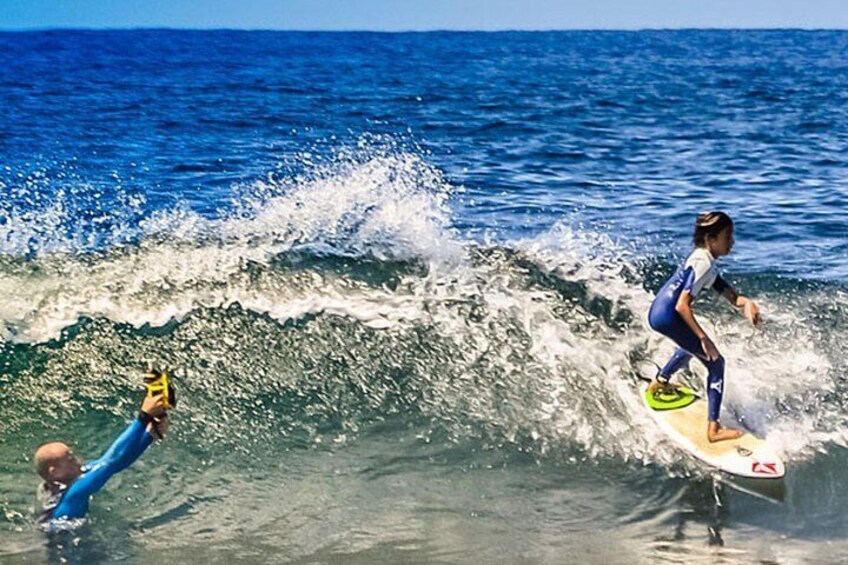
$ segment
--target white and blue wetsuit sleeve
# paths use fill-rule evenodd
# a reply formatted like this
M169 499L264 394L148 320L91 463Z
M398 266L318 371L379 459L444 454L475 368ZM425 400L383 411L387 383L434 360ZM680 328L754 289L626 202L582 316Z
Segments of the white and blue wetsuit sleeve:
M712 262L704 256L700 250L696 250L688 259L684 266L684 279L683 290L687 290L693 297L697 297L702 292L704 288L712 286L717 278L717 274Z
M89 498L103 487L110 477L132 464L146 449L152 443L153 438L146 430L146 426L140 419L136 418L113 443L104 455L95 461L86 465L86 470L67 490L51 515L53 519L62 518L70 519L81 518L87 513Z

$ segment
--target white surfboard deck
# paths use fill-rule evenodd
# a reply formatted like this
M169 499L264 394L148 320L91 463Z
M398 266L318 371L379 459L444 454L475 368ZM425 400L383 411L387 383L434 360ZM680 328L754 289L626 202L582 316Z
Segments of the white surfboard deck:
M642 401L649 413L663 431L677 446L708 465L735 476L762 479L779 479L785 475L785 465L777 453L763 440L747 432L740 438L711 443L706 438L707 416L707 401L698 399L683 408L656 410L649 405L646 396L647 384L640 387Z

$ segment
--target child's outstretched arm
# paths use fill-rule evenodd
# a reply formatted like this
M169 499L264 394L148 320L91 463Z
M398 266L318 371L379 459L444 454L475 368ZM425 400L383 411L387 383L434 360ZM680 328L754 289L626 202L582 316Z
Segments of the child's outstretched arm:
M738 308L742 309L742 313L744 317L752 322L755 326L759 324L760 320L759 308L753 300L737 293L728 283L721 281L721 288L720 292L728 301L732 305Z

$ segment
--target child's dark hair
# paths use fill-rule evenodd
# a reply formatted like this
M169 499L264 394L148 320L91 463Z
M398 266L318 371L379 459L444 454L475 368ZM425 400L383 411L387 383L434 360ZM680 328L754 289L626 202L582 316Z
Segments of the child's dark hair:
M701 213L696 220L693 236L694 246L701 247L705 246L707 236L716 236L724 229L733 225L733 221L726 213L719 211Z

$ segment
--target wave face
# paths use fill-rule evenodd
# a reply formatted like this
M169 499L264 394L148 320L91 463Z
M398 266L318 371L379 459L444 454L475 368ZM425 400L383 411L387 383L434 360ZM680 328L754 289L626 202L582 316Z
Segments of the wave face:
M838 154L839 122L782 123L798 137L761 138L781 103L822 116L843 110L807 83L844 64L828 57L776 84L767 80L791 66L757 50L761 40L792 61L806 61L843 43L845 34L748 33L331 35L159 32L95 33L0 34L30 64L0 84L17 115L0 123L5 131L30 131L30 146L0 143L0 272L0 461L0 557L81 562L180 555L187 563L211 559L379 562L547 562L564 547L592 562L628 562L679 555L707 559L703 547L727 544L729 562L817 555L829 561L846 554L843 512L848 408L844 335L848 327L844 263L834 260L844 242L844 185L831 164L807 159L817 147ZM673 351L670 343L649 330L644 317L654 293L685 254L692 215L717 203L737 216L739 249L724 266L727 279L760 302L766 323L757 331L715 298L698 304L704 324L729 362L725 416L765 435L788 459L787 503L779 507L713 484L709 472L668 445L642 409L634 383ZM80 539L44 539L31 531L34 478L28 458L36 445L51 437L72 442L83 457L96 457L137 408L142 370L148 359L174 368L181 400L170 436L97 497ZM41 115L51 103L67 109L89 102L91 123ZM98 91L103 75L142 45L151 51ZM78 66L50 82L36 71L58 59L78 58ZM446 54L453 49L481 58L462 74ZM611 544L602 550L586 541L586 532L608 531ZM698 52L692 67L663 91L656 90ZM410 71L418 63L433 73L417 100L424 70ZM693 365L689 378L698 383L704 370ZM54 147L45 138L50 123L57 134ZM170 62L153 74L156 57Z

